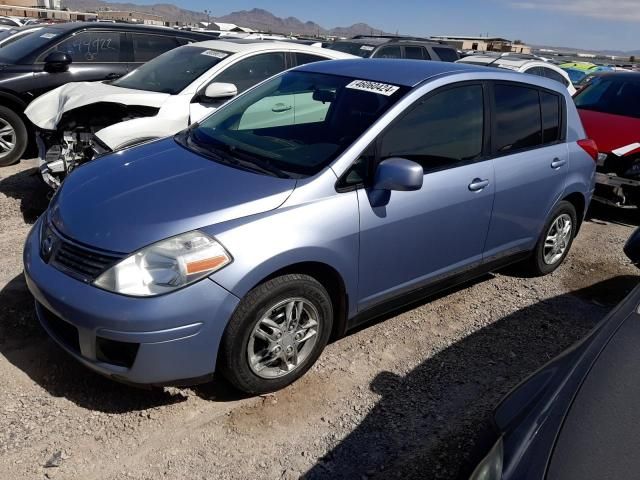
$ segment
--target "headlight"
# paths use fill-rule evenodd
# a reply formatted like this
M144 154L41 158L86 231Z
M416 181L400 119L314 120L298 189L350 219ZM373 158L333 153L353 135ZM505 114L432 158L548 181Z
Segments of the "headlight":
M231 263L232 258L220 243L200 231L192 231L159 242L144 248L121 261L99 276L93 284L97 287L117 293L134 296L155 296L180 288L203 278Z
M469 480L498 480L502 479L503 459L503 445L502 438L500 438L489 453L480 463L474 471Z

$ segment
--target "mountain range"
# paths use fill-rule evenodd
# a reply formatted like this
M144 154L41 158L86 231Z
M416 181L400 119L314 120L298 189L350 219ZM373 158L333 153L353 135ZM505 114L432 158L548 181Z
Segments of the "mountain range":
M195 23L208 20L234 24L245 27L249 27L260 31L278 33L302 35L330 35L342 37L349 37L361 34L382 34L382 31L364 23L359 23L349 26L332 28L328 29L312 21L303 21L294 17L281 18L268 11L261 9L244 10L217 17L212 16L208 17L205 13L188 10L169 4L142 5L131 3L118 3L101 0L64 0L63 6L72 10L87 11L95 11L99 9L128 10L155 14L163 17L169 22Z

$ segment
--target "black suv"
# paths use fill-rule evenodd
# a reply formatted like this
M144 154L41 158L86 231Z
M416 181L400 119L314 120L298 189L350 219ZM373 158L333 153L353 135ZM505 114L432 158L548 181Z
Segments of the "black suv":
M32 28L33 32L0 48L0 166L11 165L20 159L33 138L31 126L23 115L24 109L35 97L69 82L109 80L120 77L149 60L173 48L192 42L207 40L218 37L217 33L183 31L169 28L120 23L67 23Z
M455 48L441 41L426 38L402 36L373 36L359 35L350 39L337 41L326 47L364 58L398 58L454 62L460 58Z

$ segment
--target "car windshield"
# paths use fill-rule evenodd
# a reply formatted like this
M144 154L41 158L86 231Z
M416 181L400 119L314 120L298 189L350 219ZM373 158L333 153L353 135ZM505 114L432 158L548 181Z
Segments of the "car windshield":
M597 77L593 80L573 98L578 108L612 114L637 118L640 118L640 73L636 78L608 76L601 76Z
M352 42L354 41L346 42L347 41L342 42L338 41L340 42L335 42L328 47L327 48L346 53L353 55L359 56L363 58L369 58L376 47L365 43Z
M146 63L120 79L113 81L112 85L124 88L172 94L178 94L207 71L231 54L230 52L191 46L182 46L167 52Z
M224 106L189 131L178 135L176 139L186 147L222 162L280 176L299 178L315 174L336 158L409 90L405 87L333 75L294 71L271 79Z
M32 34L22 35L14 41L10 42L2 47L0 51L0 63L11 64L17 63L28 55L51 43L57 37L61 37L63 32L59 29L53 28L43 28L38 30Z

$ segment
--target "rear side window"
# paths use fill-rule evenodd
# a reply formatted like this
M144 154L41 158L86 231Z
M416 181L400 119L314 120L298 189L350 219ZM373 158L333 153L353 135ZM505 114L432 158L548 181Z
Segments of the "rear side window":
M495 99L494 150L500 153L529 148L541 145L542 141L541 112L538 90L531 88L515 85L498 84L494 85Z
M133 34L133 40L134 62L146 62L178 46L178 44L175 38L158 35L138 34Z
M298 66L320 61L328 60L327 58L316 55L305 53L295 52L296 62Z
M456 62L459 58L457 53L455 49L443 47L433 47L434 51L442 61L449 62Z
M557 95L541 91L540 94L540 99L542 118L543 142L545 144L550 144L559 141L561 137L561 131L560 127L561 123L561 111L560 104L561 98Z
M57 50L68 54L74 63L108 63L121 62L121 33L112 31L100 31L92 30L90 31L84 31L70 37L57 44L54 48L45 53L41 58L46 58L47 54Z
M405 46L405 58L410 59L417 59L421 60L426 59L430 59L426 51L423 47L417 46Z
M375 53L374 58L402 58L402 52L400 46L386 46L381 48L378 52Z
M554 80L562 84L566 87L569 85L569 81L559 73L552 69L548 68L543 68L546 77L550 79Z
M545 73L543 68L541 67L534 67L527 69L525 73L542 77L545 77Z
M474 160L482 156L484 129L484 113L483 90L480 85L465 85L444 90L429 97L423 101L391 127L383 136L380 147L380 158L400 157L410 159L422 165L425 173L457 166Z

